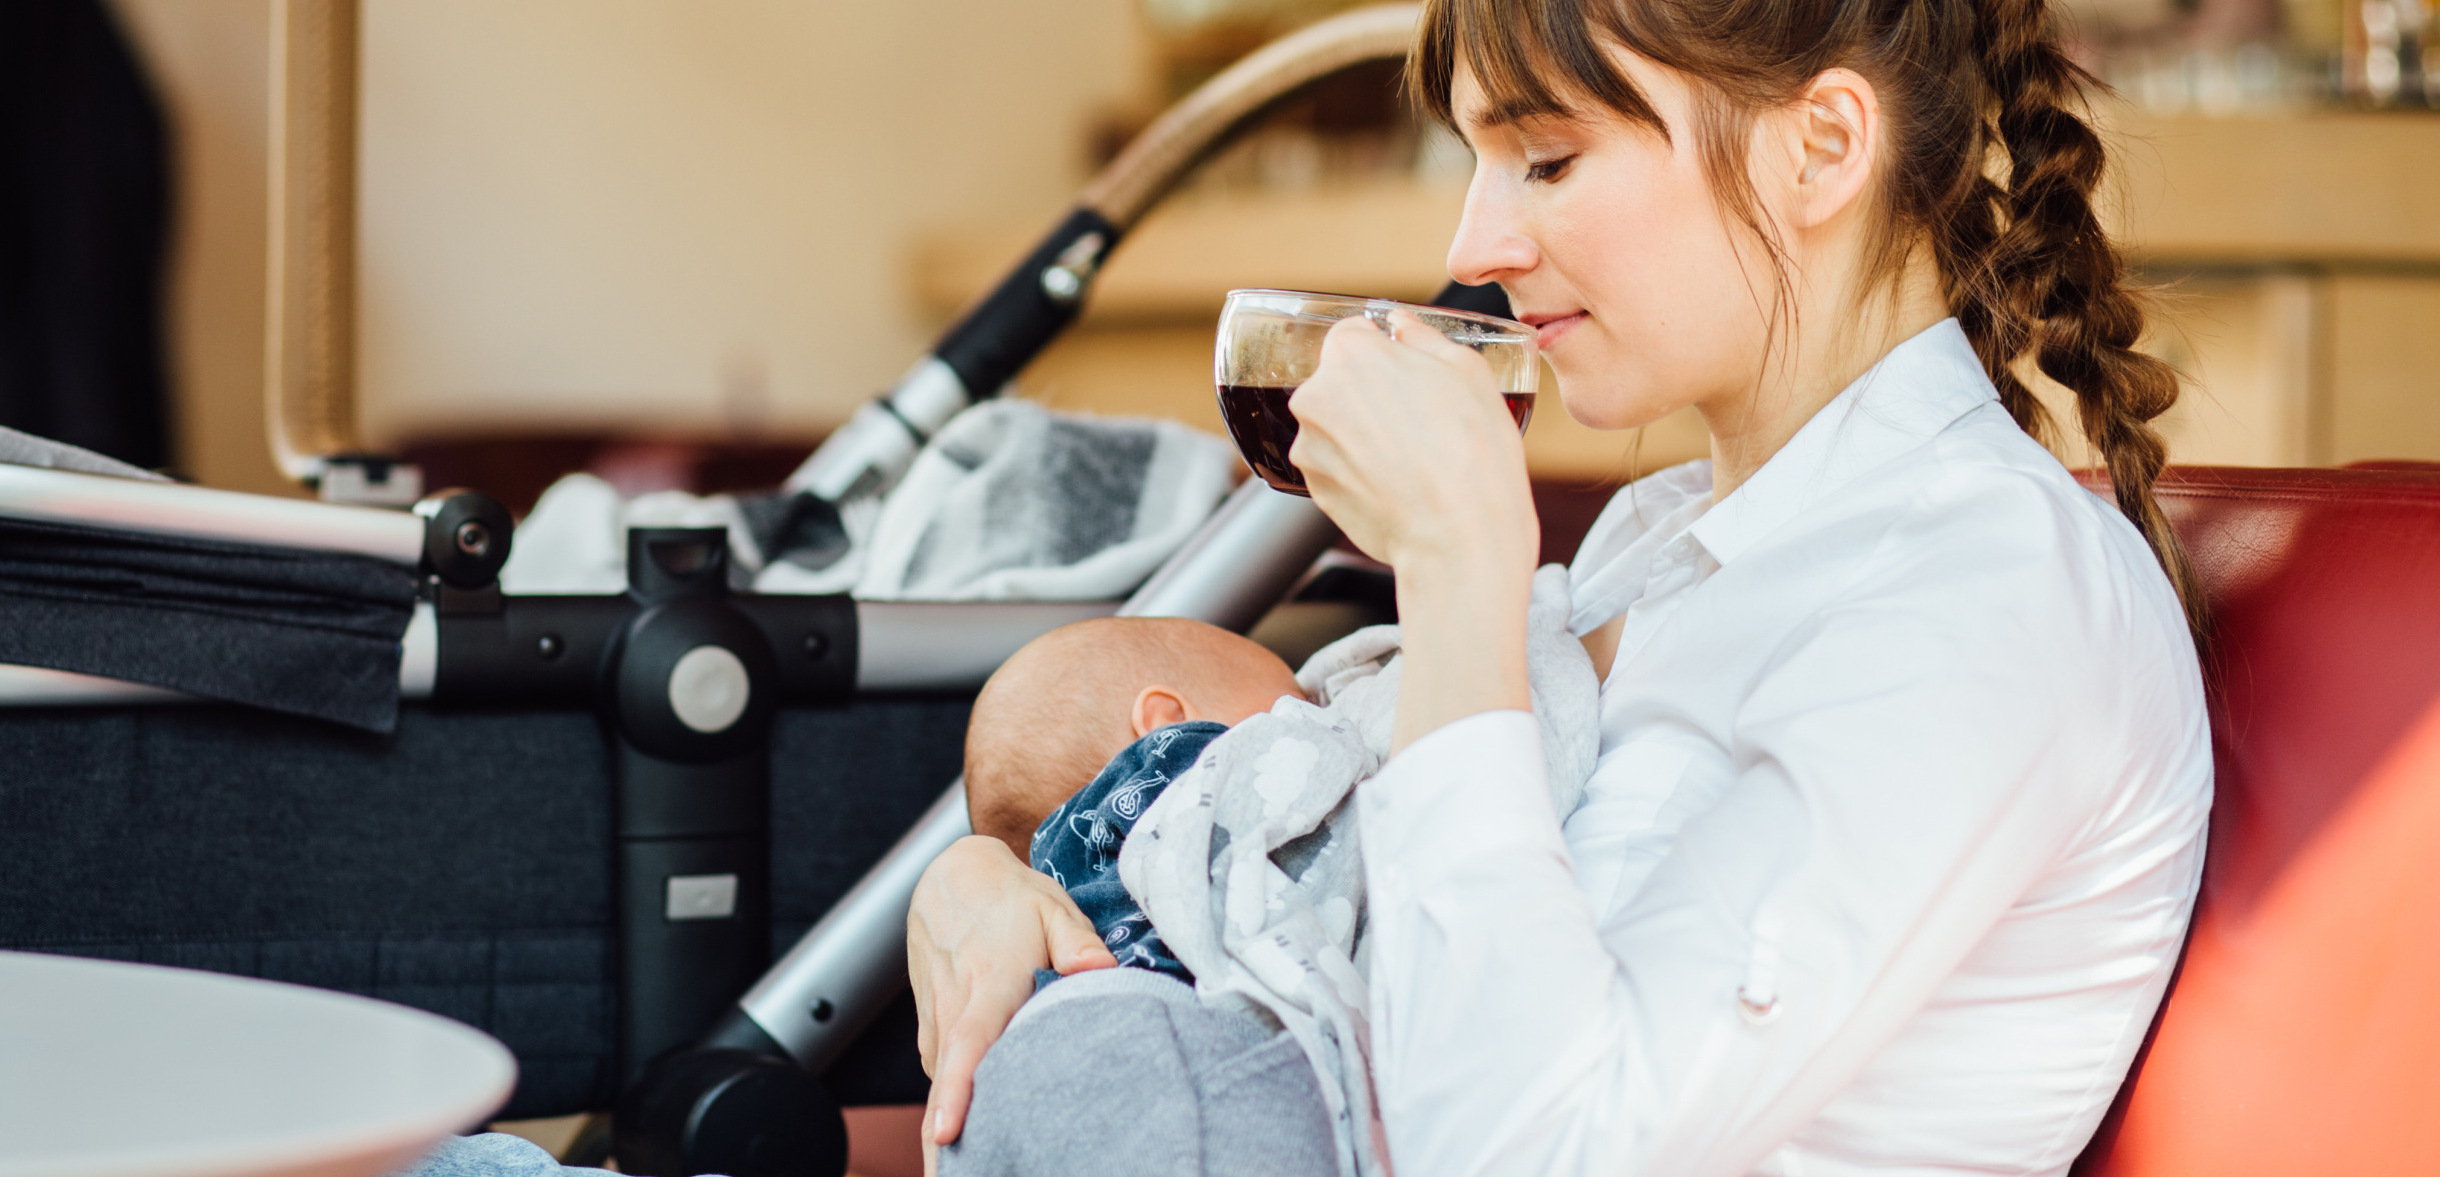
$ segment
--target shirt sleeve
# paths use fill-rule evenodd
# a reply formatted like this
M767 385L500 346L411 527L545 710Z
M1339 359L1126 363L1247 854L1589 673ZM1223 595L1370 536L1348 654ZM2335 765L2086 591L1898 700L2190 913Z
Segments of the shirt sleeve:
M1817 1113L1898 1030L2076 834L2090 808L2090 753L2055 737L2065 654L2051 660L1965 633L1927 631L1918 614L1823 616L1795 636L1737 712L1732 777L1709 809L1689 820L1652 874L1612 912L1598 912L1580 890L1547 793L1537 723L1528 712L1488 712L1452 723L1415 742L1358 792L1368 876L1374 1061L1383 1118L1400 1177L1477 1172L1744 1174Z

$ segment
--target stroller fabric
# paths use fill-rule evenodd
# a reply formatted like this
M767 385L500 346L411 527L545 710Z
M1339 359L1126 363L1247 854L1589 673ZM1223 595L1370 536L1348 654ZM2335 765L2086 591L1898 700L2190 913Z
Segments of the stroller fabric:
M1196 531L1235 481L1238 463L1228 443L1173 422L1061 415L1017 399L984 402L958 415L926 446L891 492L832 505L805 495L699 497L666 491L623 501L608 483L581 473L555 483L523 522L501 584L508 593L615 593L626 588L624 530L633 526L715 526L728 528L736 566L758 592L851 594L870 600L1112 600L1135 588Z
M1279 1024L1304 1048L1334 1125L1341 1174L1376 1177L1389 1171L1371 1083L1363 924L1365 892L1353 790L1388 760L1401 669L1395 625L1362 629L1315 654L1298 673L1299 684L1319 705L1290 698L1230 729L1152 803L1120 850L1119 874L1208 1003L1252 1006ZM1598 754L1598 683L1588 656L1569 628L1571 610L1566 570L1554 564L1536 573L1528 619L1528 662L1533 708L1542 728L1554 812L1573 812Z
M0 519L0 662L44 667L135 682L386 733L396 725L400 644L417 594L411 570L369 558Z
M209 704L0 708L0 938L0 947L196 968L363 994L449 1016L498 1037L519 1059L519 1086L501 1119L554 1116L613 1106L621 1090L614 1058L616 993L612 757L592 707L400 707L396 732L383 736L251 708ZM770 758L772 951L785 952L916 821L958 771L970 697L929 695L778 709ZM825 1076L834 1095L850 1104L919 1102L925 1097L910 998L901 997Z
M417 595L416 577L407 569L365 557L18 520L0 520L0 662L98 675L387 733L396 723L400 642ZM0 462L106 476L156 479L152 474L88 451L17 432L0 429Z

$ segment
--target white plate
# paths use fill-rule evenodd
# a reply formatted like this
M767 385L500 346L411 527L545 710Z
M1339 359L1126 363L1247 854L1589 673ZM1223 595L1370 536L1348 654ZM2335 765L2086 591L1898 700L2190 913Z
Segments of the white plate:
M303 987L180 969L0 951L0 1177L371 1177L411 1163L443 1136L475 1126L504 1102L516 1078L514 1059L496 1040L460 1023L392 1004Z

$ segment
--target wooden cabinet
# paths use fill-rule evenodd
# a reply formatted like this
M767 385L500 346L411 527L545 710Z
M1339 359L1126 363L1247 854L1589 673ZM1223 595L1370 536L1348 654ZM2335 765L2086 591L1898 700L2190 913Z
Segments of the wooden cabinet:
M2187 372L2189 393L2166 425L2178 461L2312 466L2379 458L2440 459L2440 113L2343 113L2248 119L2123 119L2115 131L2120 163L2113 210L2117 230L2162 294L2151 346Z

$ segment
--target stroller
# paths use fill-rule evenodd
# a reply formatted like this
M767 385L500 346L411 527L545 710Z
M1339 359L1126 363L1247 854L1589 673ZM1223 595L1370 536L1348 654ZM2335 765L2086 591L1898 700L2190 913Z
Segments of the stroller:
M1018 646L1061 623L1114 613L1192 618L1243 631L1290 593L1328 590L1312 572L1336 534L1311 504L1248 480L1123 603L912 603L738 592L724 530L640 527L628 533L628 592L613 596L504 595L497 579L515 537L509 513L479 492L435 494L402 509L253 496L68 470L0 464L0 531L25 558L0 561L0 596L14 568L37 580L65 561L102 588L1 627L0 665L0 748L22 767L0 791L1 947L135 959L322 985L417 1005L486 1028L517 1053L522 1071L510 1118L616 1107L616 1155L627 1173L837 1174L845 1169L841 1104L921 1101L904 967L904 918L916 878L942 847L967 832L958 757L971 692ZM888 394L858 412L811 456L788 486L807 511L884 492L954 414L998 391L1073 320L1095 274L1128 229L1200 162L1284 96L1345 69L1404 55L1416 10L1390 5L1345 13L1263 48L1170 109L1085 187L1076 208ZM294 0L282 7L275 127L270 400L273 451L286 471L332 498L414 500L402 469L354 453L348 369L354 2ZM332 649L366 651L395 681L328 683ZM1506 313L1498 288L1450 287L1443 304Z

